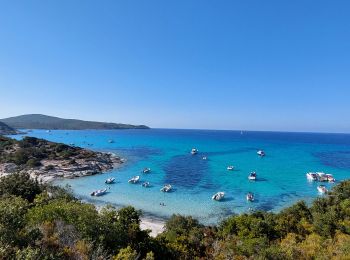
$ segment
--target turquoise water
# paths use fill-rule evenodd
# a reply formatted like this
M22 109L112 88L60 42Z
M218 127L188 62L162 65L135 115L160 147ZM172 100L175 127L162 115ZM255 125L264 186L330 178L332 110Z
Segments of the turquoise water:
M112 204L118 206L131 205L143 211L145 215L166 218L175 213L194 216L206 224L214 224L231 214L257 209L276 211L301 199L309 201L318 196L317 183L311 183L306 180L305 173L309 171L324 171L333 175L339 181L350 177L350 135L340 134L326 134L259 132L221 131L193 130L173 130L151 129L153 130L79 131L70 131L56 130L49 133L43 130L34 130L27 135L48 139L52 141L76 145L99 151L113 152L127 159L126 163L120 168L104 174L74 179L56 181L60 185L69 184L77 196L84 200L98 204ZM109 177L115 177L117 181L111 187L108 194L97 198L89 196L91 191L105 187L104 180ZM141 175L141 182L147 181L151 182L151 187L147 188L127 183L129 178L136 175ZM218 191L224 191L226 195L224 200L219 202L211 200L211 196ZM173 192L161 193L160 188L168 182L174 187ZM248 181L247 176L252 171L257 171L258 180L254 182ZM247 202L245 196L247 192L253 192L256 200L252 203ZM266 152L266 157L260 158L256 153L259 148ZM149 167L153 170L148 174L140 173L144 167ZM190 151L195 146L200 152L196 155L191 155ZM233 171L227 171L227 165L233 165L237 168ZM203 160L202 156L207 156L208 160ZM111 138L115 143L108 143ZM333 184L326 184L329 188ZM164 202L165 206L159 205Z

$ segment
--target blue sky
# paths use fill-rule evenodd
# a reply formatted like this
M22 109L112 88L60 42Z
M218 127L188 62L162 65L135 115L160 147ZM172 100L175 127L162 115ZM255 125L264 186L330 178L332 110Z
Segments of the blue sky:
M350 132L350 1L297 1L248 1L178 1L80 1L76 0L44 1L0 1L0 118L29 113L39 113L69 118L141 124L165 128L243 129L257 130Z

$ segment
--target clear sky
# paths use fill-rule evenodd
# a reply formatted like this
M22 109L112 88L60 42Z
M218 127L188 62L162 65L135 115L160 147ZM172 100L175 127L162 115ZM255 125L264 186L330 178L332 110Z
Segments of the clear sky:
M141 124L146 124L152 127L173 128L237 129L303 131L350 132L350 1L294 0L285 1L249 0L192 1L188 0L100 1L74 0L46 1L0 1L0 118L30 113L39 113L69 118Z

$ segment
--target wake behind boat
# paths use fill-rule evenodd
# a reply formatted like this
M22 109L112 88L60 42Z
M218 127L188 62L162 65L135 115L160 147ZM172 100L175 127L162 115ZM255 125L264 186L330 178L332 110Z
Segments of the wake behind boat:
M135 184L139 181L140 177L141 176L135 176L131 178L131 180L130 178L128 182L134 184Z
M217 193L212 196L212 200L220 201L221 200L224 198L225 194L224 192L219 192Z

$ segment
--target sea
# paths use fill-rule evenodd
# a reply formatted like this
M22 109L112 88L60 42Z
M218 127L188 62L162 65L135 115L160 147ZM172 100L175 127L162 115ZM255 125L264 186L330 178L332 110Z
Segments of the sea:
M159 129L139 130L128 130L53 130L49 132L42 130L31 130L26 135L81 147L97 151L114 153L127 160L122 166L109 172L81 178L56 180L55 184L70 188L76 196L82 200L99 206L110 205L118 208L130 205L141 211L144 216L157 219L166 219L174 214L189 215L208 225L214 225L232 215L258 210L276 212L301 200L310 203L320 195L317 190L319 183L306 181L306 173L320 171L333 174L336 180L335 184L325 183L328 189L340 181L350 178L350 134L344 134L270 132L236 131ZM108 193L99 197L90 196L91 191L108 187ZM220 201L213 201L211 196L220 191L225 192L225 198ZM136 175L140 176L140 183L131 185L128 180ZM250 191L256 196L254 202L247 202L246 195ZM159 190L166 184L171 184L173 189L166 193ZM257 174L257 181L249 181L248 176L254 170ZM109 185L105 184L105 180L113 176L117 182ZM267 156L261 157L257 155L257 150L264 150ZM151 172L147 174L142 173L143 168L151 168ZM191 154L191 148L199 149L196 155ZM150 186L146 188L140 185L144 182L149 182ZM231 164L235 167L233 171L226 170ZM22 134L15 138L22 138Z

